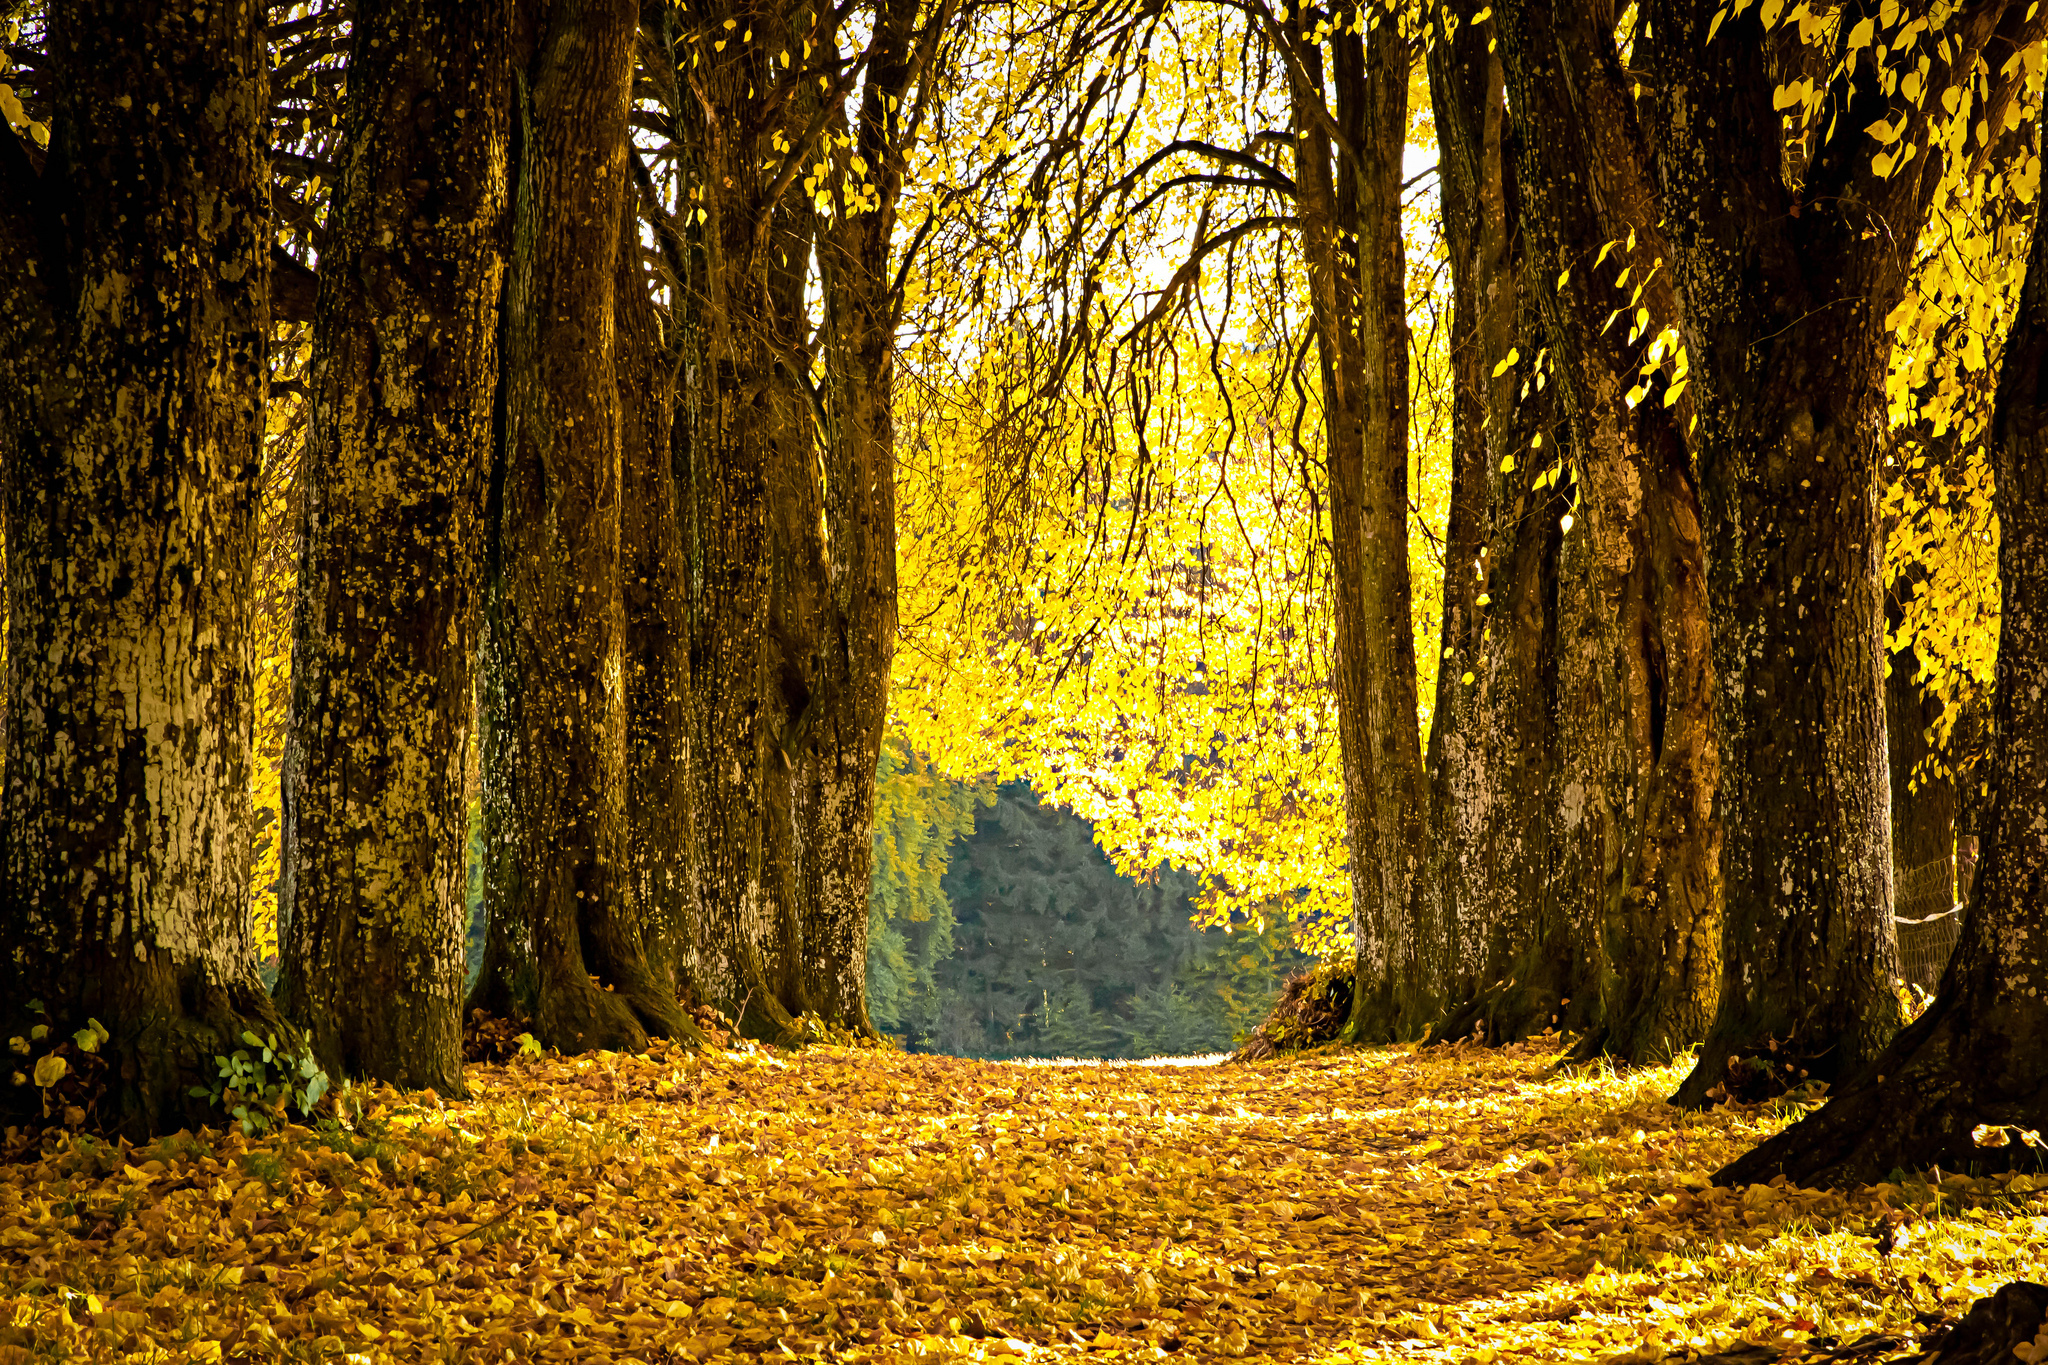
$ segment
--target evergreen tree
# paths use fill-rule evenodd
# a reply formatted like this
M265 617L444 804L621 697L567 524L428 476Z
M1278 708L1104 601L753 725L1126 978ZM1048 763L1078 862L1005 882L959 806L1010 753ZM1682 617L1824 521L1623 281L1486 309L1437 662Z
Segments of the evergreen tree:
M875 803L873 873L870 885L867 972L868 1010L876 1027L915 1046L929 1047L938 1029L941 1012L937 968L954 950L954 913L941 885L955 839L974 830L974 811L994 798L992 791L953 782L925 768L914 755L896 744L884 748L878 770Z
M1034 1055L1124 1057L1218 1051L1262 1017L1281 979L1307 958L1293 951L1279 929L1232 935L1222 943L1195 926L1197 884L1193 876L1167 865L1143 883L1121 876L1097 845L1089 822L1040 802L1027 785L1006 785L955 849L943 886L957 920L952 954L938 960L936 985L944 997L928 1043L935 1051L994 1057Z

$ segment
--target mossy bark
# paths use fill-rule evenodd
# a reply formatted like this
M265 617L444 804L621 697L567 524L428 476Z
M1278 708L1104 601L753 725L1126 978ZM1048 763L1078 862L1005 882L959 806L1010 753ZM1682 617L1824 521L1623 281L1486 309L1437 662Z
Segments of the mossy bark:
M1498 25L1510 107L1515 111L1520 225L1529 238L1526 286L1543 318L1543 330L1523 343L1526 382L1554 384L1570 439L1555 458L1536 448L1519 453L1568 489L1574 509L1560 548L1557 630L1557 891L1566 935L1585 952L1571 1022L1585 1029L1580 1051L1660 1062L1700 1037L1713 1016L1721 969L1720 819L1713 800L1719 769L1700 506L1682 426L1689 416L1674 370L1642 375L1642 348L1677 317L1677 298L1655 257L1656 190L1645 174L1645 145L1613 43L1612 26L1584 7L1524 0L1502 7ZM1625 304L1659 320L1612 326ZM1592 259L1603 241L1615 244L1604 272Z
M503 950L522 937L532 953L530 1014L541 1041L564 1051L644 1049L648 1028L666 1026L664 1017L643 1017L632 996L596 976L603 965L592 927L627 913L626 738L620 533L622 415L619 398L614 315L621 216L629 204L628 113L639 13L632 0L531 0L521 17L532 44L522 80L517 187L506 296L507 395L495 527L497 561L485 697L495 708L485 752L488 823L486 897L502 951L492 969L507 972ZM479 984L479 1000L506 992L503 983Z
M1847 1185L1885 1180L1894 1169L2037 1167L2040 1154L2019 1136L2048 1129L2048 968L2048 741L2048 712L2038 700L2048 685L2048 237L2037 224L2019 311L2007 344L1992 433L2003 594L1990 766L1991 795L1978 888L1937 998L1926 1012L1841 1086L1827 1105L1717 1173L1718 1184L1754 1183L1782 1173L1799 1185Z
M263 6L249 0L175 9L136 0L84 0L51 8L44 61L55 138L45 158L9 128L0 133L0 432L7 483L10 723L0 833L0 1008L14 1026L33 997L65 1033L95 1017L109 1030L113 1085L94 1116L135 1136L221 1119L187 1090L213 1079L212 1054L232 1050L245 1027L267 1035L279 1024L256 974L249 927L252 572L266 395L271 231ZM36 1108L32 1087L4 1087L0 1105Z
M1851 1075L1880 1052L1901 1023L1893 926L1891 803L1883 696L1882 530L1878 508L1878 458L1888 444L1884 381L1895 338L1885 319L1904 294L1912 254L1870 250L1872 233L1912 241L1926 220L1939 178L1928 169L1894 177L1875 167L1863 127L1896 111L1873 68L1817 69L1838 129L1788 158L1783 116L1774 103L1786 59L1754 12L1734 17L1709 41L1711 16L1662 0L1646 10L1639 60L1671 75L1645 91L1667 260L1684 298L1698 428L1691 434L1711 555L1709 592L1723 762L1717 804L1728 837L1721 863L1728 909L1719 1010L1679 1100L1703 1104L1736 1058L1778 1046L1819 1079ZM1998 127L2017 88L2007 57L2039 37L2048 16L1988 3L1957 10L1902 135L1926 146L1925 118L1986 59L1991 75L1977 91L1990 127Z
M814 107L815 85L795 80L773 60L780 50L801 50L819 16L810 6L758 5L737 16L691 4L675 11L675 83L668 110L677 147L695 172L677 231L684 289L701 305L685 341L676 444L688 562L699 899L678 976L693 998L725 1011L750 1037L781 1038L795 1029L780 955L795 951L779 918L794 912L776 892L787 862L770 865L771 763L785 762L786 721L808 696L807 682L773 627L778 560L789 540L777 534L776 502L813 457L802 293L814 228L809 203L778 189L769 132ZM754 40L717 47L727 17L746 24Z
M1570 432L1557 405L1559 389L1522 369L1518 355L1546 325L1535 301L1515 167L1515 131L1504 100L1504 76L1492 27L1444 23L1448 37L1428 49L1447 251L1452 284L1453 463L1438 690L1428 753L1438 883L1443 887L1452 963L1447 1013L1429 1033L1434 1040L1515 1041L1548 1028L1585 1029L1594 1018L1602 946L1572 914L1559 873L1563 851L1559 669L1560 519L1570 506L1572 485L1545 477L1549 465L1570 463Z
M329 1071L462 1095L460 1008L466 968L468 820L465 797L486 479L492 447L511 82L509 1L365 0L353 12L343 174L321 259L303 495L291 730L285 757L280 1007L305 1029Z

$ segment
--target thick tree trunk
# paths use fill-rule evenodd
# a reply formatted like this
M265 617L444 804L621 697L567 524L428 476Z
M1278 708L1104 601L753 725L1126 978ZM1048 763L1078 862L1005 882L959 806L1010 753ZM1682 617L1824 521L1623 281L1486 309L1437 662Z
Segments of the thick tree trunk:
M230 0L198 10L124 0L83 0L51 8L46 48L56 139L43 165L11 130L0 130L0 315L10 557L8 786L0 816L0 1003L11 1034L47 1022L59 1040L96 1018L109 1032L110 1087L87 1120L138 1134L221 1120L187 1089L216 1079L211 1057L278 1023L256 974L249 929L252 572L266 385L270 233L264 9L253 0ZM7 1087L0 1105L36 1104L32 1088ZM49 1013L30 1021L22 1011L35 997Z
M677 1000L675 965L696 897L688 737L689 664L683 618L683 578L670 441L675 408L673 378L641 253L636 188L628 184L622 198L615 286L617 384L621 403L621 538L622 722L625 728L625 847L617 894L580 907L587 968L624 997L648 1032L672 1038L702 1039Z
M1495 919L1487 894L1487 860L1482 853L1499 775L1487 762L1479 688L1462 680L1484 657L1489 630L1477 599L1488 591L1484 567L1495 554L1495 458L1488 439L1489 413L1513 413L1515 374L1490 375L1514 343L1517 298L1503 150L1506 118L1498 59L1479 26L1460 25L1429 46L1426 57L1437 138L1441 215L1451 272L1452 470L1443 580L1441 654L1427 755L1436 864L1429 874L1442 890L1451 961L1450 998L1456 1003L1474 998L1486 954L1486 930ZM1439 8L1435 17L1449 30L1448 13Z
M1698 418L1696 446L1712 557L1713 634L1724 758L1719 805L1730 838L1722 860L1729 914L1719 1013L1678 1100L1702 1104L1735 1059L1775 1044L1819 1078L1840 1077L1874 1057L1899 1026L1890 814L1883 694L1882 544L1876 479L1885 426L1884 373L1893 338L1884 320L1904 291L1911 253L1871 250L1869 237L1914 241L1938 181L1936 152L1921 159L1910 174L1880 176L1864 129L1880 118L1900 119L1907 142L1928 146L1927 118L1945 90L1965 81L2003 19L2002 41L2018 40L2048 21L1997 2L1965 6L1952 18L1915 104L1892 100L1867 61L1835 81L1828 127L1807 131L1817 144L1796 188L1789 187L1770 42L1754 13L1730 20L1714 42L1692 6L1659 2L1646 11L1644 60L1669 73L1652 94L1670 259L1686 296ZM1997 76L1990 105L2001 116L2010 76Z
M1453 465L1439 681L1429 752L1432 817L1454 962L1449 1012L1431 1038L1513 1041L1548 1027L1582 1028L1592 1015L1601 950L1596 936L1582 941L1558 890L1561 851L1558 700L1559 519L1567 509L1570 485L1545 478L1547 467L1567 461L1570 442L1554 407L1557 389L1502 361L1545 327L1529 285L1502 72L1491 26L1452 25L1439 10L1444 40L1431 45L1428 56L1453 299Z
M2037 701L2048 682L2048 240L2037 223L2021 305L2007 346L1994 423L1993 446L2003 594L1990 777L1991 797L1979 891L1965 917L1961 940L1933 1006L1849 1081L1827 1105L1718 1173L1720 1184L1751 1183L1782 1173L1801 1185L1871 1183L1899 1168L2036 1165L2040 1157L2018 1135L2048 1129L2048 966L2048 729L2048 712Z
M1561 894L1575 935L1599 941L1598 994L1580 1049L1639 1061L1662 1060L1698 1039L1712 1017L1720 969L1719 821L1713 800L1718 767L1707 621L1705 558L1689 456L1679 424L1690 410L1663 401L1682 375L1641 376L1642 343L1676 318L1676 298L1655 261L1655 202L1644 172L1645 150L1607 20L1578 6L1528 0L1501 9L1501 48L1518 129L1520 221L1530 236L1530 288L1547 321L1543 338L1556 361L1548 370L1570 422L1576 512L1563 546L1559 608ZM1611 325L1638 304L1657 320L1648 327ZM1601 242L1614 242L1613 285L1593 259Z
M540 1040L564 1051L644 1048L647 1028L664 1022L637 1014L643 1002L592 981L601 950L589 941L592 926L628 912L625 809L627 782L620 557L621 427L613 315L619 224L629 187L627 120L638 12L630 0L531 0L533 54L526 78L507 307L507 404L496 537L500 562L485 698L498 708L484 756L498 766L486 778L491 816L486 894L492 920L520 923L530 937L534 992L529 1008ZM505 992L501 983L479 984L480 1001Z
M1402 151L1406 136L1408 49L1393 21L1381 20L1365 35L1339 32L1324 50L1301 45L1294 48L1297 196L1320 366L1330 512L1336 681L1352 876L1357 979L1348 1034L1367 1042L1418 1035L1442 1008L1450 968L1439 895L1429 876L1428 790L1419 731L1408 547L1408 339L1400 207ZM1334 116L1324 102L1323 61L1337 99Z
M354 8L343 176L321 258L304 485L291 730L285 757L280 1008L304 1029L327 1070L462 1095L460 1008L466 972L468 822L465 797L485 485L491 453L510 100L510 1L365 0Z

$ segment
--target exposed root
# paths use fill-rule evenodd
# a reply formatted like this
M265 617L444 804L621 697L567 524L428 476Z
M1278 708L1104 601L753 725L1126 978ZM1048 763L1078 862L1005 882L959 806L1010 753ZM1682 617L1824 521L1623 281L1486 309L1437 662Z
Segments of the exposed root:
M1354 987L1354 967L1348 962L1323 963L1287 979L1270 1015L1232 1056L1231 1062L1251 1062L1340 1040L1350 1017Z

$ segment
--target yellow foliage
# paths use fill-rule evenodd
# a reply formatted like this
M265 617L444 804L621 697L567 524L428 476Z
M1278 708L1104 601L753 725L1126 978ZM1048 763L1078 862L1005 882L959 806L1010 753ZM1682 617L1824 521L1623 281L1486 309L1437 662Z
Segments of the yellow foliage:
M250 888L252 938L259 963L275 963L279 949L277 885L281 869L281 772L290 705L290 666L297 571L298 532L296 484L305 441L303 396L298 387L311 354L305 327L282 327L273 353L272 383L285 386L274 393L267 415L252 629L256 687L251 782L255 827Z
M1202 877L1209 922L1290 913L1308 950L1339 953L1349 943L1350 895L1330 654L1329 557L1320 392L1298 250L1289 230L1268 227L1189 267L1189 253L1242 215L1293 210L1256 199L1099 192L1121 173L1165 179L1186 166L1141 167L1147 152L1178 137L1243 147L1290 117L1245 65L1240 21L1219 10L1187 6L1148 34L1141 65L1178 72L1187 98L1110 81L1127 107L1090 110L1085 155L1085 187L1024 178L1056 113L1018 114L1002 82L964 81L962 125L987 133L924 146L906 185L976 184L981 198L936 196L904 212L987 218L978 232L942 226L912 312L898 393L900 639L891 720L915 747L953 777L1028 778L1043 796L1089 819L1119 870L1140 877L1169 861ZM1411 450L1411 555L1423 728L1434 699L1448 485L1449 319L1432 197L1424 190L1409 213L1415 422ZM997 72L1029 66L1031 43L983 56ZM1244 102L1211 98L1215 89L1241 90ZM1414 136L1430 134L1425 104Z

